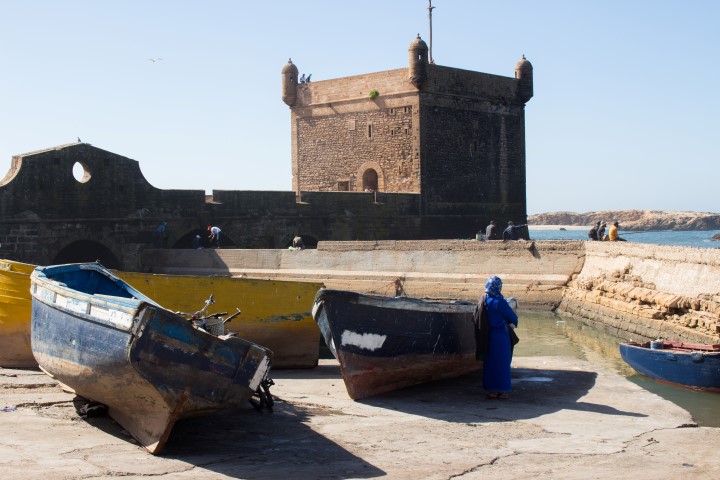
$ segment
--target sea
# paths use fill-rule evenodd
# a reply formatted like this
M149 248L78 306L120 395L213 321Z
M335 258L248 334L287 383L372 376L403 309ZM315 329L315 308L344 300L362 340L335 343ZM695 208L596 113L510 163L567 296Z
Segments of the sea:
M698 231L632 231L624 232L620 229L619 236L630 242L665 245L698 247L703 248L720 248L720 241L711 239L714 235L719 234L720 230ZM590 228L566 227L548 228L550 227L535 228L529 226L529 235L532 240L588 240L587 233ZM567 228L562 230L559 228Z
M577 319L541 312L522 312L521 318L524 322L518 330L518 334L523 338L517 348L516 355L556 355L559 350L565 355L573 355L592 362L626 377L634 383L678 405L691 413L699 426L720 427L720 393L700 391L661 383L638 374L621 359L617 344L628 339L615 337L587 326ZM624 232L620 229L620 237L630 242L664 245L706 248L720 248L720 241L710 240L720 230L702 231L662 231ZM534 240L588 240L587 235L588 228L573 226L564 227L544 226L534 228L529 226L529 237Z
M547 312L523 311L521 305L519 313L519 325L517 330L520 341L514 351L514 356L569 356L585 360L608 371L614 372L643 388L674 403L689 412L698 425L709 427L720 427L720 393L704 391L657 382L636 372L621 359L618 344L628 339L616 337L587 325L576 319Z

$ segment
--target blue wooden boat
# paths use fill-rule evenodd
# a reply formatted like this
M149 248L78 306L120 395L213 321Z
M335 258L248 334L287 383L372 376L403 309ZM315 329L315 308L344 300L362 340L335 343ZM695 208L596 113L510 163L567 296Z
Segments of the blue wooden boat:
M685 387L720 392L720 344L712 345L703 345L664 341L653 341L642 344L631 342L621 343L619 347L623 360L639 373L656 380Z
M313 314L328 347L339 362L341 373L349 396L355 400L426 382L455 377L478 370L483 366L475 357L476 347L473 318L475 304L468 302L442 302L403 297L386 297L321 288L314 299Z
M192 322L162 307L98 264L70 264L36 268L31 275L32 312L31 317L32 351L39 365L44 371L79 395L107 406L109 414L150 452L156 454L161 451L175 422L180 419L245 406L266 379L270 366L272 353L265 348L238 338L219 338L193 327Z

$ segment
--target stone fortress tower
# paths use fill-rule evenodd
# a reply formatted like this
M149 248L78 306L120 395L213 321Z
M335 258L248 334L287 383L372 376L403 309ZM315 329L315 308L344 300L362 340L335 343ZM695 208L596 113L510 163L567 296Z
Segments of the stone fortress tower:
M290 108L291 117L292 183L296 195L312 191L373 191L387 193L411 193L421 195L422 215L476 215L480 218L512 219L521 222L526 219L526 196L524 107L533 95L533 68L524 56L516 65L514 78L463 70L429 63L427 44L418 36L409 45L409 63L407 68L308 83L298 83L298 69L290 60L282 70L282 99Z

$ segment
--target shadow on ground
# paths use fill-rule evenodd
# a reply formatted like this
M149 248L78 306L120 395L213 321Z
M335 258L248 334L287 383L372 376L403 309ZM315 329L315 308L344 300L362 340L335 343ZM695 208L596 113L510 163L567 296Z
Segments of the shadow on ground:
M342 415L342 412L319 408L305 409L277 399L272 412L259 412L251 408L211 416L179 421L173 429L162 456L177 459L233 478L273 479L278 478L309 479L325 478L329 479L368 478L384 476L384 472L312 430L304 423L309 417L320 415Z

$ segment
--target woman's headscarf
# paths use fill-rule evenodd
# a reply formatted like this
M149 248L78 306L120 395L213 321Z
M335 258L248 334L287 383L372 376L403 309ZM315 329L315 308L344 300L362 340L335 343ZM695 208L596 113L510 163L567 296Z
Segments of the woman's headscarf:
M502 291L502 280L497 276L490 276L486 282L485 292L488 296L498 298L502 298L501 289Z

